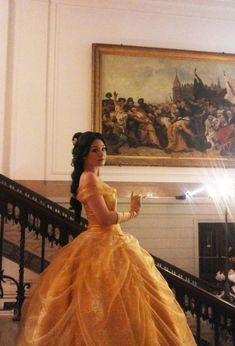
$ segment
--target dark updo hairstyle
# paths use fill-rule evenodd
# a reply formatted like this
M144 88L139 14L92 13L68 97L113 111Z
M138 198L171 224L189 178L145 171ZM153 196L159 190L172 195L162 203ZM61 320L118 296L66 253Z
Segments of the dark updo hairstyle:
M74 169L71 175L72 180L71 187L71 192L75 198L77 191L81 175L83 173L84 167L84 161L85 157L89 154L90 148L92 144L96 139L101 140L105 144L103 137L100 133L96 132L87 131L87 132L82 133L80 137L79 136L79 141L76 154L73 161ZM80 203L79 200L78 203Z
M82 134L81 132L77 132L76 134L75 132L72 138L72 140L76 139L79 140L79 139Z

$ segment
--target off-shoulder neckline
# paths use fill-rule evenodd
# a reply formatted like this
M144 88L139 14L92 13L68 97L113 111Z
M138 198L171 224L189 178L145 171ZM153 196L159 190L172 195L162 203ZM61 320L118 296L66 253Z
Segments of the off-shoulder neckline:
M113 188L103 181L101 178L97 177L97 179L96 183L90 184L90 183L78 188L78 193L86 188L91 188L93 186L97 186L97 184L105 185L110 189L111 189L116 192L116 190L117 189Z

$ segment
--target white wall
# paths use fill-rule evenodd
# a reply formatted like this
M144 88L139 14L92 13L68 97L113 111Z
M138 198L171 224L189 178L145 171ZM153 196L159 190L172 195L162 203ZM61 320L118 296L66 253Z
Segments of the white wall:
M126 232L133 234L139 241L141 246L154 255L163 259L172 264L197 276L199 275L199 257L198 234L198 223L215 223L217 222L224 223L225 215L225 206L216 206L210 199L204 198L195 198L192 200L177 200L174 198L163 198L157 199L147 198L143 203L140 215L136 218L127 223L122 224L122 229ZM229 212L228 222L234 222L235 209L233 205L227 205ZM124 200L119 200L119 210L127 210L129 204Z
M3 27L1 47L4 53L0 65L2 75L0 79L0 115L1 135L5 129L0 144L0 170L14 179L65 180L70 179L71 165L71 137L74 132L91 129L91 43L107 43L196 50L201 51L228 52L235 53L234 38L235 4L233 0L204 0L192 1L180 0L176 1L142 0L117 1L111 0L0 0L4 5L1 9L1 23ZM152 168L136 167L134 178L138 181L201 181L204 176L199 169ZM104 168L103 175L106 180L133 180L132 167L109 167ZM234 176L233 169L230 174ZM1 97L5 93L6 98Z

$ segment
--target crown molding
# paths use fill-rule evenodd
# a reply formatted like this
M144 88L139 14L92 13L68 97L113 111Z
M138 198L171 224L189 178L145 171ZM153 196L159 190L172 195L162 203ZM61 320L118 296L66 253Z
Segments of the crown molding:
M53 4L71 6L84 7L96 9L100 9L129 12L136 12L153 14L154 13L169 16L191 17L224 20L224 21L228 20L235 21L235 0L127 0L118 0L120 1L112 0L47 0L30 0L34 2L48 2L48 4Z

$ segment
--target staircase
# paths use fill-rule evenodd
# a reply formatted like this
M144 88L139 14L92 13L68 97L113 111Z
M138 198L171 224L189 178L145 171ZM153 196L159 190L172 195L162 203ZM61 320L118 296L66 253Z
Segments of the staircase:
M72 240L87 227L86 219L82 219L80 224L74 223L74 216L72 212L20 185L0 174L0 294L0 298L5 298L5 285L9 282L14 287L17 296L13 308L15 321L20 319L22 304L27 294L28 284L24 279L25 267L38 273L44 270L58 249ZM235 345L235 306L230 302L217 297L216 288L186 272L158 258L153 257L156 265L171 287L179 303L185 312L195 336L198 345ZM19 271L19 278L17 279L5 273L2 264L2 255L17 263Z

